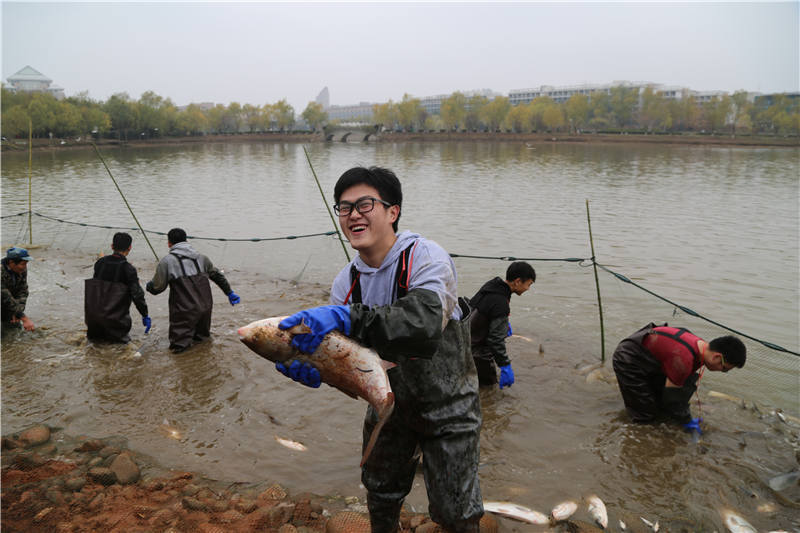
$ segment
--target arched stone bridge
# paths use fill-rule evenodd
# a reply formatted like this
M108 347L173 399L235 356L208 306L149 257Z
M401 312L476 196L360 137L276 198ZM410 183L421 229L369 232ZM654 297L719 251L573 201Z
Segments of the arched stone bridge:
M357 126L349 127L335 126L325 129L325 139L329 142L366 142L376 140L380 135L375 126Z

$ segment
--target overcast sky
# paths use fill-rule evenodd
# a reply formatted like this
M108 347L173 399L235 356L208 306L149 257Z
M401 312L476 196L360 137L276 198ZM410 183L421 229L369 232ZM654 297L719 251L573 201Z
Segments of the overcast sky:
M800 15L797 2L735 2L443 3L136 3L2 2L2 79L29 65L49 77L70 96L86 90L93 99L105 100L116 92L126 92L135 99L149 89L179 105L198 102L266 104L286 98L298 114L327 85L331 104L398 101L406 94L425 96L486 88L499 92L545 85L600 84L620 80L652 82L704 90L779 92L800 90Z

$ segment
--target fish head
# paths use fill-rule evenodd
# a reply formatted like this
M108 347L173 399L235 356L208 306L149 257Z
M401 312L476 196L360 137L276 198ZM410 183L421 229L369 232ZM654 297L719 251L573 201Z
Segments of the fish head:
M238 329L237 333L241 342L263 357L276 362L285 360L292 356L296 351L291 345L292 333L288 330L283 330L278 327L280 323L285 317L273 317L253 322Z

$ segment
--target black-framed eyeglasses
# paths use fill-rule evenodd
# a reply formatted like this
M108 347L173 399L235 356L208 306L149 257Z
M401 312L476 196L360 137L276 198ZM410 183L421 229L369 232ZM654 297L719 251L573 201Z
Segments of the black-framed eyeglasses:
M730 367L726 368L727 366L727 362L723 354L720 351L719 356L720 354L721 364L721 370L723 373L727 373L731 368Z
M381 199L368 196L363 197L359 198L354 202L341 201L333 206L335 213L339 216L347 216L351 214L354 208L358 213L363 214L373 211L376 201L379 202L389 208L392 204Z

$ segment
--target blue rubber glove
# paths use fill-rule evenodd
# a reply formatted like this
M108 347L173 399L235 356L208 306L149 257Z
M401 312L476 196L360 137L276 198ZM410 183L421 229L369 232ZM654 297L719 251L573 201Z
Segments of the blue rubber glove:
M311 329L311 333L299 334L293 336L291 344L302 352L313 353L328 333L336 329L349 336L351 326L349 305L329 305L312 308L302 311L283 319L279 324L279 329L288 329L302 323Z
M228 294L228 298L230 303L232 306L237 304L241 301L240 297L233 291Z
M500 372L499 388L501 389L507 386L510 387L515 381L514 373L510 364L500 367L501 374Z
M703 418L693 418L690 422L683 424L684 428L691 432L696 430L700 434L702 434L702 431L699 425Z
M276 362L276 370L296 381L312 388L318 388L321 383L321 377L318 370L314 366L309 363L301 363L297 360L293 360L288 368L282 363Z
M146 316L142 317L142 323L145 328L144 334L148 334L150 329L151 329L152 323L151 319L149 316Z
M512 327L511 326L510 322L508 322L507 337L509 337L513 335Z

